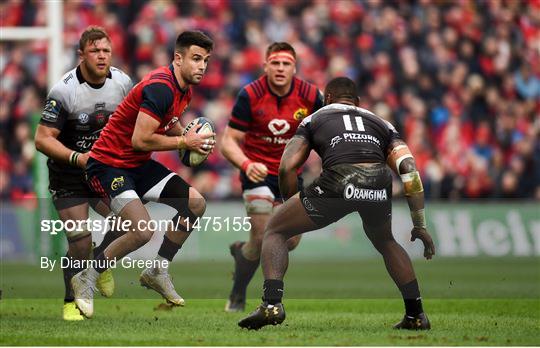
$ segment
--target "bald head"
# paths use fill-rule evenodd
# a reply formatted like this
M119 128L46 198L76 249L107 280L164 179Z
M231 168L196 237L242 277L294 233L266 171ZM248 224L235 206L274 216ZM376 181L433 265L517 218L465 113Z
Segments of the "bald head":
M325 105L333 103L341 103L354 105L358 106L358 102L357 89L356 84L350 79L346 77L338 77L331 80L326 86L324 94L325 100Z

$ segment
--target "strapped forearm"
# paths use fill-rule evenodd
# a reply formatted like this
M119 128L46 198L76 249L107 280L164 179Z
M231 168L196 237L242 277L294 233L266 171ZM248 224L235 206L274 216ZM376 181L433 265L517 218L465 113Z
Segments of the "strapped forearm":
M422 228L426 228L426 223L424 207L424 192L422 182L418 171L414 168L415 170L411 172L407 172L401 175L400 176L404 186L404 192L407 199L410 211L413 224L414 227ZM410 158L411 162L414 162L414 159Z
M415 161L409 149L405 143L401 141L397 141L393 146L388 156L388 163L393 170L399 175L403 183L404 193L407 199L414 227L426 228L426 223L424 207L424 191L420 175L416 168Z

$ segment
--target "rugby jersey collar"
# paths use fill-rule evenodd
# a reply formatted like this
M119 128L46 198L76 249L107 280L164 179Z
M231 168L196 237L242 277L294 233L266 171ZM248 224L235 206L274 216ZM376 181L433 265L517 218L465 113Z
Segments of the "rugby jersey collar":
M185 94L189 89L189 85L184 89L181 88L175 75L174 72L173 64L171 63L169 66L169 70L171 71L173 78L174 81L176 86L182 94Z
M104 85L106 81L100 84L95 84L85 80L81 70L80 65L78 65L76 69L76 75L78 80L80 84L82 84L86 82L89 86L95 89L100 89ZM110 68L106 78L112 78L112 74L110 70Z
M268 80L268 76L266 75L265 74L264 78L266 85L267 88L270 94L274 96L279 99L283 99L288 97L289 96L290 96L294 89L295 85L296 77L293 76L291 83L291 86L289 90L285 95L281 96L279 96L272 91L269 85Z

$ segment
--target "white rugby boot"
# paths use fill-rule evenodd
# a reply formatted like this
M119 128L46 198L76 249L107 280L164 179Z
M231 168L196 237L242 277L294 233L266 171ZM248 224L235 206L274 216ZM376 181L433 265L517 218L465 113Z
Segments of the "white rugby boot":
M169 303L175 306L184 306L185 302L183 298L176 292L169 273L165 270L159 270L148 268L141 273L140 278L140 282L141 286L151 289L157 292Z
M73 290L76 305L84 316L88 318L91 318L93 314L93 299L94 291L97 291L95 284L96 279L99 274L92 268L86 269L72 277L71 282ZM96 275L90 273L95 271Z

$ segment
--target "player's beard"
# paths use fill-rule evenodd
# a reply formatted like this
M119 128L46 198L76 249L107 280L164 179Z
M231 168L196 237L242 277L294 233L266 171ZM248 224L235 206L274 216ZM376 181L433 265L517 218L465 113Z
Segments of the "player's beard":
M106 69L96 69L98 68L84 62L82 63L86 66L85 67L87 72L90 76L89 77L94 80L100 80L104 78L109 74L110 68L110 64L106 66Z

